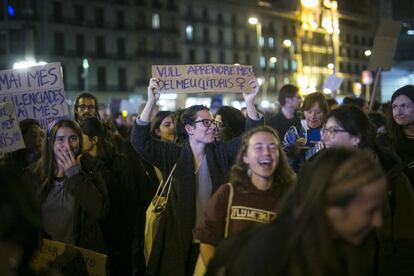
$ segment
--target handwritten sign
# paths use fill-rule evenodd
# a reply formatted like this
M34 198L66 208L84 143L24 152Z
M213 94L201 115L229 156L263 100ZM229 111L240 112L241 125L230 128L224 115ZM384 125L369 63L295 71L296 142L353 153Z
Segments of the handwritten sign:
M46 129L50 121L57 118L70 118L69 109L66 100L64 90L60 63L52 63L44 65L31 67L25 69L13 69L0 71L0 102L8 101L13 103L18 121L29 118L37 119L40 123L42 128Z
M18 121L15 115L13 104L9 102L0 103L0 153L5 153L14 151L25 147L24 141L20 130Z
M210 64L197 64L195 65L156 65L152 66L152 76L159 79L160 91L162 93L187 93L210 92L225 92L248 93L252 92L249 82L254 75L252 66L242 65Z
M107 256L93 251L56 241L45 239L44 238L41 247L33 259L32 266L35 271L39 271L43 268L47 268L47 267L56 269L67 275L83 275L87 274L91 276L103 276L107 275L106 270L107 260Z

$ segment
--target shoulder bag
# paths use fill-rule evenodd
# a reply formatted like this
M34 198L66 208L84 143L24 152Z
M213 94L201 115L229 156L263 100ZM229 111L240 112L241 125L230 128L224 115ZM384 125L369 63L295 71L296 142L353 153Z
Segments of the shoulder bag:
M148 264L149 259L152 249L153 243L156 237L161 217L165 211L168 200L169 195L171 188L173 177L172 177L176 167L176 163L172 169L166 181L165 182L161 182L146 212L145 230L144 249L144 255L146 264Z

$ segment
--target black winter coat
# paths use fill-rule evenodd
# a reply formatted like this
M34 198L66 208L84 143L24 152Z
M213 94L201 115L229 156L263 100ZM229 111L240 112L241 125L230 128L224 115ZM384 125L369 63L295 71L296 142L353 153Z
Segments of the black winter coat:
M147 273L151 275L192 275L192 271L187 271L188 262L192 241L192 231L195 226L196 194L193 155L189 143L185 142L182 146L157 140L150 136L150 125L141 125L135 124L131 136L132 145L139 154L150 163L158 167L164 175L168 175L175 163L176 165L172 186L166 211L161 220L157 235L147 269ZM212 187L213 194L219 186L228 181L228 174L237 154L241 144L241 138L237 137L226 143L213 143L206 146L205 153L213 187ZM258 121L248 119L246 129L263 124L263 119Z

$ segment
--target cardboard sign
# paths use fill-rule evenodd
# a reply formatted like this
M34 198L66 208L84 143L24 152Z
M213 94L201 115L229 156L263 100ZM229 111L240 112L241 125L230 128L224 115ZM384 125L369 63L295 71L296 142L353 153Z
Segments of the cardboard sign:
M335 75L329 75L325 81L324 85L323 83L323 88L326 89L330 89L328 90L334 91L338 90L343 81L343 78L339 77L338 77Z
M60 63L51 63L49 64L31 67L24 69L13 69L0 71L0 102L8 101L13 103L18 121L29 118L37 119L40 123L42 128L46 129L50 121L57 118L70 118L69 109L66 100L63 84L61 67Z
M156 65L152 66L152 76L159 79L160 91L162 93L187 93L210 92L224 92L247 93L253 92L249 82L254 75L252 66L242 65L210 64L197 64L195 65Z
M85 275L87 274L91 276L106 276L107 256L93 251L56 241L45 239L43 239L42 246L33 259L32 266L35 271L39 271L43 268L53 268L61 272L65 275Z
M0 153L2 154L14 151L25 147L25 146L21 131L19 127L19 123L15 115L15 111L12 103L8 102L3 102L5 103L0 103Z
M389 70L392 65L393 60L399 37L401 29L401 24L402 23L386 19L382 19L379 25L375 39L369 64L369 70L373 71L377 71L378 68L382 68L384 70Z

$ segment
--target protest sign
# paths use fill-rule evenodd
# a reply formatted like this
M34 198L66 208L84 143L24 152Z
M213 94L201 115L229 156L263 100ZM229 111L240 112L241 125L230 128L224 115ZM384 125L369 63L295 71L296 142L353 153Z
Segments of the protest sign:
M19 127L19 123L16 117L14 108L12 102L5 102L0 104L0 153L4 154L5 153L11 152L25 147L23 139L22 134Z
M382 68L382 70L389 70L392 65L402 25L401 22L394 21L387 19L381 19L375 38L371 57L370 55L369 70L375 71L379 68Z
M0 102L8 101L13 103L18 121L29 118L37 119L40 123L42 128L47 128L48 123L54 119L59 118L69 118L69 109L66 100L64 90L60 63L51 63L49 64L36 66L23 69L13 69L0 71Z
M152 65L152 76L159 79L160 91L162 93L187 93L210 92L222 92L249 93L253 91L249 83L254 75L252 66L242 65L210 64L196 64L192 65Z
M106 270L107 260L107 256L93 251L56 241L45 239L44 238L41 247L33 259L32 266L35 271L39 271L43 268L53 268L65 274L63 275L78 275L103 276L107 275Z
M335 75L329 75L326 79L323 85L323 89L328 89L333 92L334 92L339 89L343 81L343 79L344 78L338 77Z

